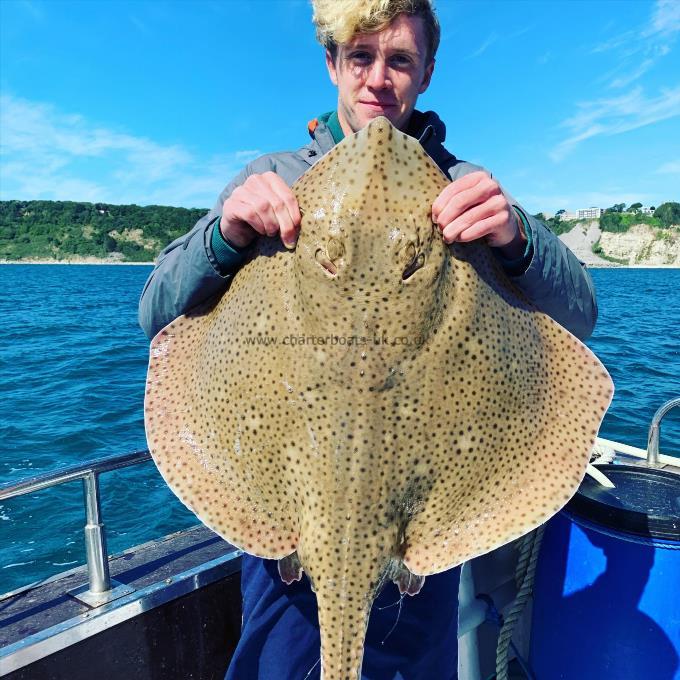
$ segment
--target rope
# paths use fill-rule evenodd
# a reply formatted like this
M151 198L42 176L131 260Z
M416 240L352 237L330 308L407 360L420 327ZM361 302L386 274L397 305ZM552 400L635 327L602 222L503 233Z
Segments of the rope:
M520 554L518 560L515 571L515 579L516 587L518 590L521 586L531 554L531 545L534 539L534 532L532 531L520 538L517 545Z
M542 525L521 539L518 546L520 553L515 575L516 582L519 589L516 597L509 611L504 617L504 621L498 638L496 662L496 674L497 680L508 680L508 654L515 626L520 617L527 600L531 597L538 557L543 536L546 525Z

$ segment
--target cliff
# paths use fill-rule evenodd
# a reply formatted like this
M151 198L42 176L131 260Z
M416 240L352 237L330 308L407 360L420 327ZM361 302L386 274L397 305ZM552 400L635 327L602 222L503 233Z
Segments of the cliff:
M627 231L621 232L601 231L598 219L576 224L570 231L558 237L585 263L592 266L667 266L680 267L680 227L659 228L644 224L633 225Z
M598 245L607 256L624 262L630 266L636 265L653 266L671 266L680 267L680 228L659 229L645 225L635 225L626 232L622 233L603 232Z

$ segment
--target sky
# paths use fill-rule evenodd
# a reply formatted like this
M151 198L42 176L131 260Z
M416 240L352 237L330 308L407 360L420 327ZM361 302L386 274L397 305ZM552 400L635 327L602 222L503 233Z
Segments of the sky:
M307 121L336 107L337 95L327 75L322 48L315 42L310 4L303 0L201 1L134 0L0 0L0 198L65 200L211 208L224 185L250 160L266 152L297 149L308 141ZM638 202L651 206L680 197L680 0L457 1L441 0L436 4L443 32L431 87L418 99L419 110L435 110L447 125L446 146L455 156L484 166L531 213Z

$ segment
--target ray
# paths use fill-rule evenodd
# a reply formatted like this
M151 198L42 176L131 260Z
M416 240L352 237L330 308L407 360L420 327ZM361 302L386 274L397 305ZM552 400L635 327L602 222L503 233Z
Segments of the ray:
M582 479L601 420L611 400L612 383L605 369L585 345L531 305L509 282L485 243L445 245L431 220L430 207L448 181L417 142L379 118L329 152L293 186L304 218L297 247L292 253L272 239L263 239L222 298L171 323L152 341L145 404L145 421L149 446L159 470L173 491L206 525L250 554L279 560L280 576L288 583L306 573L317 596L321 634L321 669L325 679L360 678L364 636L372 603L383 584L393 579L402 593L417 594L426 576L449 569L529 532L564 506Z

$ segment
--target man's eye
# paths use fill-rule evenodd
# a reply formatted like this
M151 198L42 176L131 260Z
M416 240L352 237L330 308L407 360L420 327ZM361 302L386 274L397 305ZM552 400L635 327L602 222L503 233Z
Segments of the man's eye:
M408 66L412 63L410 58L405 55L395 55L391 57L391 61L395 67L403 67Z
M356 64L366 65L370 63L372 56L367 52L360 51L358 52L354 52L349 55L349 59Z

